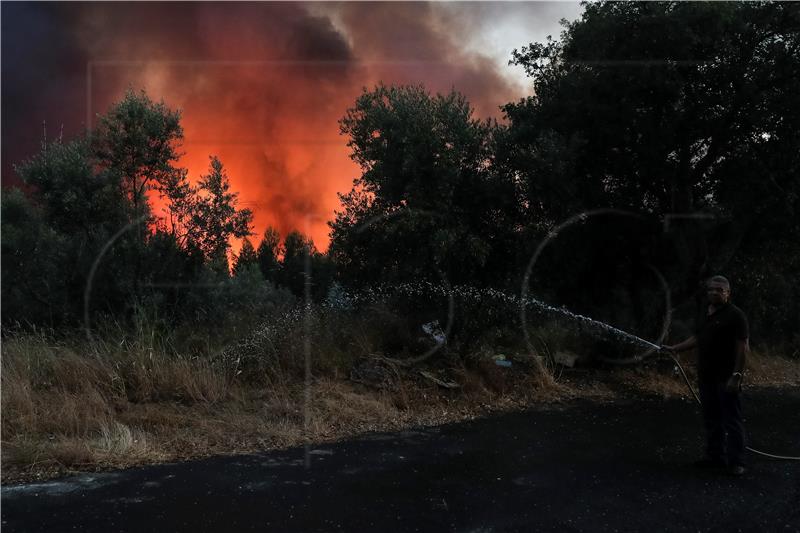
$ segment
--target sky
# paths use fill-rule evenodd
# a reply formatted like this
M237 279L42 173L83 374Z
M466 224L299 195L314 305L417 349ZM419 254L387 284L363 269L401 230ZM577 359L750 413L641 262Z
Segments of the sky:
M319 249L327 249L328 225L340 203L336 193L346 193L360 174L339 131L338 121L363 90L382 82L388 85L421 84L433 93L457 90L466 96L478 117L502 119L499 106L530 94L532 88L519 67L507 66L513 49L561 33L560 19L576 20L583 10L577 2L347 3L189 3L120 2L2 3L2 182L5 187L18 182L12 166L36 153L43 137L70 139L96 124L96 116L122 97L126 89L145 90L151 98L181 111L185 137L180 165L186 167L193 182L208 171L209 155L220 156L241 206L254 210L253 239L255 246L268 225L285 235L294 228L311 236Z

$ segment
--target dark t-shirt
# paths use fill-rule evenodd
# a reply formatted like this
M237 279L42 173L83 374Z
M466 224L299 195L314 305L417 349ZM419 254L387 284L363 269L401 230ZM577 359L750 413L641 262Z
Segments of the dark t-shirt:
M725 381L733 374L736 358L736 341L748 339L749 333L748 321L743 311L730 302L716 309L710 316L705 312L698 317L695 334L697 339L698 357L698 375L701 380Z

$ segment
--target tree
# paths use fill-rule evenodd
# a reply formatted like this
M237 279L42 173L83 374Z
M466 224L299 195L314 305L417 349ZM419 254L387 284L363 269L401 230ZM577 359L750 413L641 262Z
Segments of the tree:
M286 288L298 298L305 298L305 289L306 279L308 279L311 299L316 302L324 300L333 281L334 275L334 268L329 254L320 253L314 245L313 240L296 231L292 231L286 237L283 247L283 256L278 269L277 284ZM271 233L271 237L275 237L276 233Z
M282 253L281 240L280 235L276 229L271 226L266 229L257 251L258 264L263 277L267 280L276 283L280 276L280 267L279 258Z
M326 299L334 282L335 274L335 266L331 258L330 253L325 253L315 252L311 258L311 296L314 302L321 302Z
M204 267L204 258L201 252L191 246L181 245L172 233L158 229L149 237L142 259L142 270L145 274L148 288L143 295L148 298L160 317L174 323L178 321L183 314L182 308L186 303L186 287L194 285L198 280Z
M144 93L129 93L98 120L98 131L70 142L43 142L41 151L16 167L27 192L16 189L4 191L2 211L3 253L3 320L11 322L57 325L73 325L84 318L84 294L89 294L90 319L101 313L120 319L140 317L143 310L161 318L175 319L192 316L193 308L184 313L182 306L202 301L194 292L181 289L214 278L222 283L229 278L227 253L229 237L246 237L253 213L237 209L237 194L229 192L228 179L218 158L211 158L211 172L194 188L188 183L186 170L175 166L182 132L178 114L162 104L153 104ZM147 190L156 190L170 201L168 217L152 227L153 218L148 200ZM254 249L248 241L238 263L249 262L258 276ZM237 287L242 288L250 283L242 281Z
M2 192L2 296L0 300L4 324L20 323L49 324L53 326L61 322L65 311L62 306L69 301L67 286L56 283L66 248L63 238L45 224L42 210L33 205L19 188L10 188Z
M694 294L697 280L717 271L736 271L737 257L761 254L769 249L781 249L781 256L797 254L797 234L799 117L800 7L787 3L600 2L587 4L582 19L567 25L560 41L533 44L514 52L512 62L523 66L534 81L534 95L503 107L511 124L504 153L508 165L521 177L528 223L544 232L566 216L601 206L624 209L672 223L667 233L657 224L625 251L624 238L612 260L639 264L658 263L666 270L679 298ZM607 279L614 266L593 261L603 251L597 243L608 243L609 231L587 230L578 245L594 279ZM564 258L553 257L554 271L571 285L586 286L570 274ZM702 223L690 217L699 213L715 221Z
M263 279L256 264L245 265L236 276L228 276L207 263L203 267L197 283L188 288L185 303L181 310L191 321L202 326L203 331L212 335L221 344L239 341L243 335L251 333L253 329L261 325L274 313L291 305L294 301L293 297L286 289L278 288Z
M28 319L33 322L47 321L52 325L67 323L83 317L84 294L92 266L111 237L128 224L129 206L119 187L117 176L107 171L94 172L90 146L83 137L74 141L43 143L41 151L15 168L22 181L28 186L28 197L19 190L3 192L3 262L4 294L10 299L3 305L9 319ZM126 306L127 293L133 284L131 264L134 237L126 231L115 240L113 254L106 254L91 281L91 311L113 309L122 312ZM42 305L48 310L45 315L35 310Z
M258 257L254 248L250 240L245 237L243 239L241 248L239 254L235 256L235 260L233 269L233 273L235 276L241 274L245 268L247 268L251 265L258 265Z
M121 191L128 200L130 221L143 220L135 225L131 234L135 236L133 264L133 291L135 300L141 296L141 284L146 275L142 270L145 243L156 220L152 214L147 194L152 189L162 191L185 175L185 171L176 167L180 155L179 150L183 137L183 130L180 124L180 112L169 109L164 102L154 103L143 90L137 93L129 89L121 101L112 105L107 113L98 117L98 127L91 133L94 162L104 173L115 177L120 185Z
M736 4L628 3L622 4L601 2L588 5L582 19L568 26L563 42L536 43L515 52L513 62L523 66L534 79L536 95L505 108L513 122L520 155L535 158L542 150L523 150L541 147L542 135L559 140L562 150L572 142L582 147L571 175L580 177L585 188L570 190L584 205L599 204L642 209L660 213L688 213L707 205L716 186L714 173L740 144L761 142L763 134L775 130L775 113L763 113L760 107L774 97L775 89L790 82L784 69L774 72L775 50L788 45L782 38L790 39L790 14L769 14L778 11L798 11L793 8Z
M302 298L305 294L306 272L311 266L311 258L314 254L318 253L314 245L312 240L306 237L297 231L292 231L286 237L284 243L284 253L281 265L279 284L289 289L294 295Z
M90 143L84 137L68 142L43 142L41 151L29 159L15 166L15 170L25 184L30 186L31 193L43 210L44 219L47 224L61 232L70 234L91 232L99 223L118 228L128 222L125 199L120 189L120 177L108 171L94 172Z
M180 112L169 109L164 102L153 103L144 91L136 92L128 90L121 101L113 105L106 114L99 117L98 126L92 135L94 155L102 169L119 176L123 190L133 206L132 219L147 213L147 191L152 188L161 189L182 172L174 166L181 155L178 151L183 138L183 130L180 124Z
M197 197L194 203L191 219L190 237L199 247L209 261L213 260L222 261L227 265L227 253L230 237L245 237L251 234L250 225L254 214L248 209L237 209L238 193L229 192L230 187L228 178L221 162L216 156L210 156L209 175L201 176L197 190Z
M340 132L349 137L348 145L352 150L351 158L361 167L362 173L349 193L340 195L343 208L331 224L331 254L344 280L350 284L428 279L440 281L443 274L452 282L476 281L482 277L490 257L504 254L494 245L503 240L500 235L514 231L515 225L514 187L510 176L492 174L494 136L503 130L492 122L483 122L472 118L472 109L464 97L456 92L432 96L421 87L388 87L381 85L370 92L365 91L340 121Z
M179 169L164 180L159 190L160 198L166 198L168 202L168 210L167 217L159 221L159 225L165 232L169 232L181 247L185 247L191 235L191 222L196 202L197 189L191 186L188 180L188 171L184 169Z

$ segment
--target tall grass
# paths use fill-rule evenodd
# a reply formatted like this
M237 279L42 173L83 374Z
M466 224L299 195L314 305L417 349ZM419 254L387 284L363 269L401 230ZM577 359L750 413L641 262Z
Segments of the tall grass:
M387 356L402 359L430 349L430 341L421 337L418 320L398 314L387 306L377 304L350 313L317 307L264 316L259 326L234 342L220 342L216 335L196 326L170 330L158 321L139 320L133 329L109 320L96 324L91 339L81 330L69 334L6 332L2 348L2 457L4 478L134 464L217 453L225 453L337 438L366 430L399 428L409 424L434 423L455 419L476 408L505 404L540 393L547 384L534 372L510 372L491 363L491 350L475 351L472 357L461 357L455 347L444 346L426 366L459 382L460 389L445 390L420 375L415 367L398 367L396 380L390 388L374 388L349 381L350 371L361 361ZM311 402L305 402L305 355L312 357ZM306 354L304 337L310 339L310 352Z
M447 342L422 363L427 375L420 374L420 365L406 364L435 345L420 330L421 321L437 318L444 323L440 308L415 313L380 301L357 308L339 309L329 306L299 307L265 316L245 335L220 336L195 324L170 329L158 320L140 319L132 329L110 320L97 324L90 340L83 330L67 334L52 332L6 332L2 345L2 457L4 478L127 465L211 454L244 451L338 438L363 431L451 421L488 409L520 407L530 401L569 398L578 393L556 374L551 355L559 350L589 353L595 345L568 328L541 320L529 327L530 346L514 322L517 314L486 305L460 306ZM800 367L783 358L756 356L751 359L752 379L763 384L780 375L800 382ZM363 364L383 365L390 382L370 386L348 379ZM675 379L635 374L643 388L675 395L681 386ZM310 402L306 394L306 356L311 360ZM512 368L499 367L493 359L500 353L513 362ZM430 375L459 385L452 389L442 388Z
M149 455L148 442L141 432L126 425L123 416L129 404L165 401L180 402L185 404L218 402L230 398L231 388L227 375L214 371L207 359L175 357L157 348L135 343L131 345L107 341L75 345L41 336L7 337L3 345L2 372L2 407L3 461L5 465L22 464L36 465L44 461L51 464L74 465L93 462L105 455L113 455L118 460Z

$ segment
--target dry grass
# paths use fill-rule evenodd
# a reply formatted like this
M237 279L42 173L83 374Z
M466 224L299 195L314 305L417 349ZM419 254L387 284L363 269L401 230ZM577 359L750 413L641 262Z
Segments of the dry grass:
M746 378L746 382L755 385L782 385L793 386L800 385L800 360L793 360L777 355L772 355L767 351L755 351L750 354L747 363Z
M613 374L615 381L620 384L644 392L658 395L664 398L680 397L691 398L692 396L683 378L672 364L647 369L640 367L622 369ZM800 386L800 361L790 359L777 355L771 355L767 352L753 351L748 355L746 363L744 386ZM679 359L693 386L696 380L696 355L692 353L680 354Z
M295 445L308 441L333 440L371 430L390 430L415 425L430 425L471 417L481 411L519 407L531 401L559 400L567 389L548 378L536 377L535 373L512 371L487 363L456 369L451 375L463 385L457 390L444 390L409 369L392 390L374 389L344 380L335 373L315 377L307 395L301 380L266 375L260 380L238 380L235 370L212 365L209 358L183 358L151 344L100 343L92 349L32 336L9 337L2 345L2 453L3 481L48 477L76 470L91 470Z
M414 425L431 425L471 418L490 411L518 409L535 403L564 401L578 396L606 400L614 396L610 389L600 381L579 384L557 379L535 358L516 358L512 369L497 366L485 353L459 365L439 369L460 385L457 389L443 389L411 369L403 370L402 377L391 389L374 389L345 380L335 371L315 377L307 393L301 380L266 375L261 379L239 380L235 369L216 366L207 358L186 358L153 344L100 343L92 351L39 337L22 336L8 339L2 345L2 453L3 482L50 477L73 471L124 467L146 463L291 446L308 442L332 441L367 431L394 430ZM752 379L761 383L774 383L776 376L794 383L800 382L800 365L783 359L760 356L751 359ZM682 383L671 377L633 373L640 388L668 395L685 394Z

